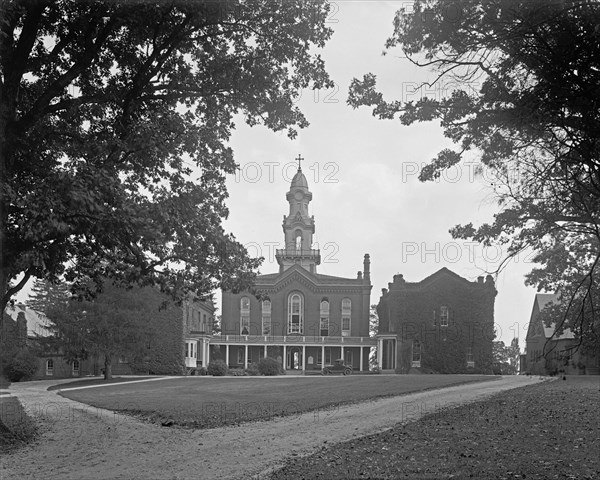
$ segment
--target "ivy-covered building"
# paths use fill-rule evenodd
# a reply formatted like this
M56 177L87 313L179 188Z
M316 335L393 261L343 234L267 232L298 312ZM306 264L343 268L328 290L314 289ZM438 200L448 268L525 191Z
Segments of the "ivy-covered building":
M306 178L299 165L286 196L290 211L283 221L284 248L276 251L276 257L279 267L279 272L257 276L254 293L224 291L222 297L222 333L210 339L211 358L223 359L231 367L245 368L267 356L278 359L285 370L316 371L338 359L343 359L357 371L369 370L369 349L375 345L375 339L369 337L369 317L371 284L369 255L364 255L363 268L354 279L327 275L316 272L321 260L320 251L313 248L314 217L309 215L308 208L312 197Z
M480 277L473 283L444 267L420 282L406 282L399 273L382 293L377 309L379 321L378 338L379 343L378 360L380 368L405 373L413 369L420 369L425 372L450 373L491 373L492 357L492 343L494 336L494 303L497 292L492 277L488 275L486 279Z
M597 375L600 371L600 354L596 352L583 352L578 337L568 328L564 329L561 333L557 333L556 324L545 325L541 314L545 307L553 303L560 304L560 298L558 294L548 293L537 293L535 296L527 332L525 353L521 368L523 373L536 374L592 374Z

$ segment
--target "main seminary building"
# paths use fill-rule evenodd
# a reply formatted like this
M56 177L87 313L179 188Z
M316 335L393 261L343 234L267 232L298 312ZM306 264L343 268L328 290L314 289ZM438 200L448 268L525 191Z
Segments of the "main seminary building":
M284 248L275 252L279 272L257 276L254 292L235 293L224 291L222 297L222 333L217 336L189 336L186 341L198 343L201 353L199 363L203 365L215 358L223 359L231 367L244 368L266 356L278 359L285 370L303 372L320 371L324 365L341 358L357 372L368 371L371 348L377 347L377 364L381 370L405 373L412 371L451 373L491 373L494 330L494 301L497 293L491 276L471 282L444 268L420 282L408 283L398 274L382 293L377 309L379 323L376 337L369 335L371 296L371 268L369 254L364 255L361 271L352 279L318 273L321 258L319 250L312 248L315 220L309 213L309 205L312 199L307 180L299 165L286 196L289 210L283 221ZM186 361L190 366L196 360L188 357Z

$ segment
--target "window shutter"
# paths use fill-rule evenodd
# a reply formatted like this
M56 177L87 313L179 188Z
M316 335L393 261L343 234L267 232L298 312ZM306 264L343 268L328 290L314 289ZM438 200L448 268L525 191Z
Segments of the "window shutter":
M436 326L438 325L437 317L435 308L433 311L433 325Z

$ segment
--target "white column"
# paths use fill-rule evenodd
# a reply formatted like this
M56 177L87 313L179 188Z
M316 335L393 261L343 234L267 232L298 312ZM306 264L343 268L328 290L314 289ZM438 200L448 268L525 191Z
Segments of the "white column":
M247 369L248 367L248 346L249 345L245 344L245 354L244 365L244 369Z
M302 369L304 373L306 369L306 347L304 344L302 347Z
M382 368L382 364L383 344L383 339L380 338L379 340L378 338L377 355L378 366L381 370Z
M264 350L264 358L267 358L267 346L265 343Z
M283 360L282 358L283 365L283 369L285 372L286 368L286 363L287 359L286 354L286 346L284 343L283 348Z
M226 356L225 354L226 358L225 361L226 365L229 365L229 344L226 344Z
M360 351L360 364L359 371L362 372L363 370L363 346L359 347Z
M210 341L209 339L205 339L205 363L202 364L204 365L202 366L207 367L210 362Z
M342 346L340 347L341 351L341 355L340 357L345 363L344 354L344 347Z
M322 369L325 365L325 347L326 346L322 345L322 356L321 367Z

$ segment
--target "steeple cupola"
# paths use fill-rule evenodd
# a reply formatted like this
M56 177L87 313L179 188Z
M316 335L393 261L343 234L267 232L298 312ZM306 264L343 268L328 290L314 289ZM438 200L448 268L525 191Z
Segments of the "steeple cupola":
M301 169L302 157L298 156L298 170L291 182L290 189L286 194L286 198L289 204L289 214L284 216L283 225L285 248L276 251L276 258L282 272L293 265L297 264L316 274L316 266L320 264L320 253L318 249L312 249L313 237L315 231L314 216L309 216L308 207L313 195L308 188L308 182Z

